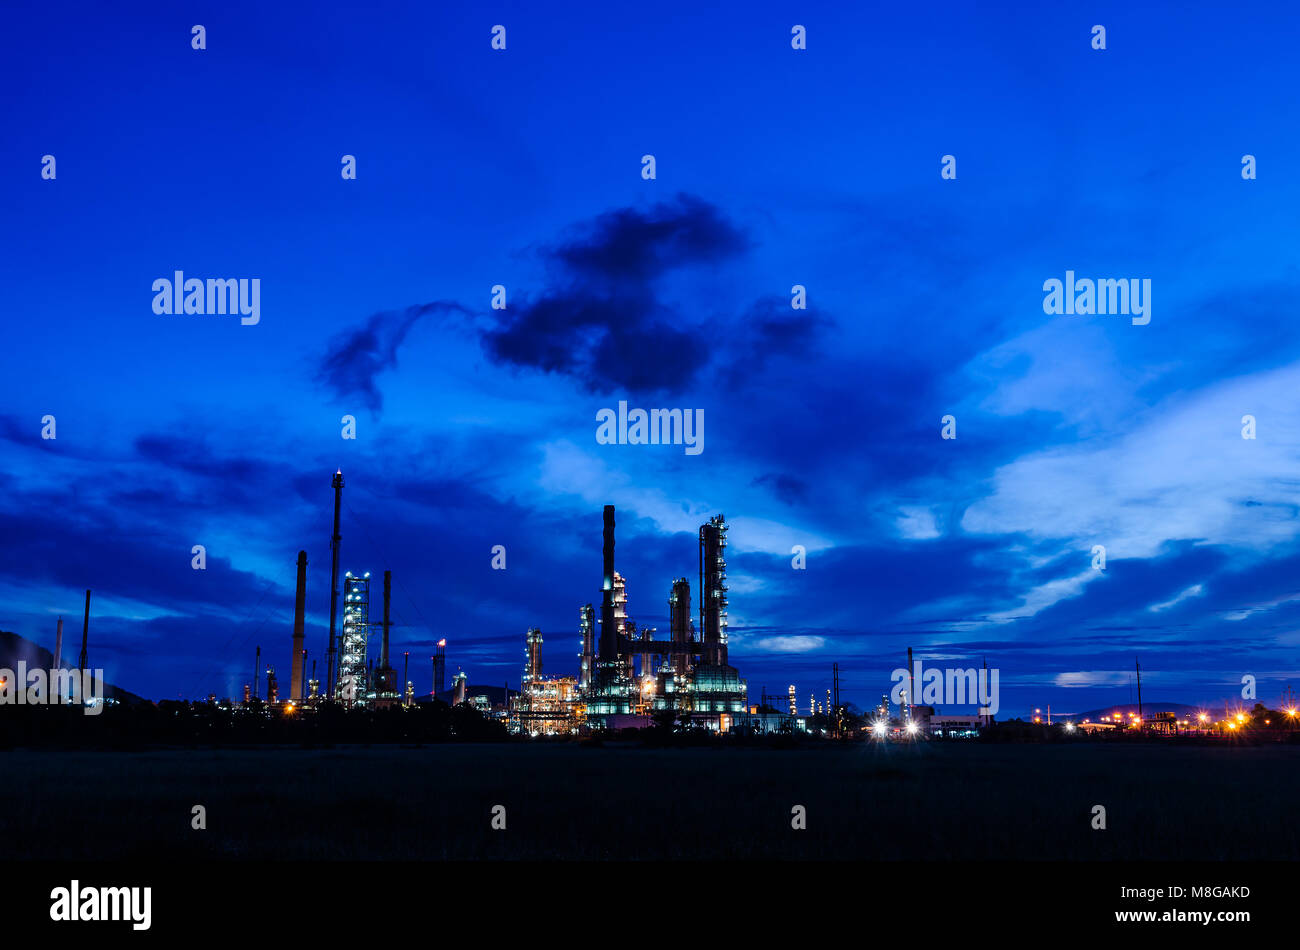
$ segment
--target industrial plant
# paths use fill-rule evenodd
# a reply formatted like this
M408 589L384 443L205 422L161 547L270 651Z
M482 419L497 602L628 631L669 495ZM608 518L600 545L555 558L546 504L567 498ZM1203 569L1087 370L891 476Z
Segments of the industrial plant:
M546 678L542 670L542 633L536 627L528 631L520 696L509 717L512 731L534 735L567 734L595 728L611 729L648 726L663 721L725 733L740 728L764 732L803 729L803 722L795 715L749 706L747 684L728 660L726 559L728 525L723 515L716 515L700 527L698 535L699 626L693 619L691 581L683 576L671 582L668 598L669 636L657 639L655 627L639 627L628 614L627 580L615 570L615 507L607 504L603 513L603 571L599 617L590 602L579 609L580 656L578 676Z
M504 686L485 691L470 687L465 672L458 672L449 691L446 685L446 638L437 641L429 692L417 695L409 674L409 652L405 653L401 680L390 663L391 571L384 571L379 622L375 618L370 572L340 574L343 473L333 474L334 509L331 542L330 618L323 685L304 645L307 554L299 551L289 694L281 697L274 668L263 669L260 646L256 653L253 682L244 688L244 703L261 702L264 675L266 703L289 714L309 714L326 702L346 708L381 708L442 699L452 705L469 703L489 717L502 719L514 733L532 736L580 734L593 730L645 727L662 723L723 733L741 730L764 732L804 731L807 722L797 715L792 698L788 710L766 704L750 707L746 682L728 659L727 523L723 515L713 516L698 531L698 623L692 607L692 582L685 575L670 582L668 594L669 634L660 639L654 626L639 627L628 613L628 581L615 570L615 507L608 504L603 510L602 565L599 611L589 602L578 610L579 652L576 675L543 675L543 633L531 627L525 637L525 662L518 692ZM378 630L378 657L371 649Z

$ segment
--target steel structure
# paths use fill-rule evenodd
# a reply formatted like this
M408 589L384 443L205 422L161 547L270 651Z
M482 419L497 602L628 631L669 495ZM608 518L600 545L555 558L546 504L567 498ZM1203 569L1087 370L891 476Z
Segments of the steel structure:
M614 568L614 508L606 505L604 512L603 556L604 560L600 622L599 650L591 666L591 675L579 684L585 720L595 726L618 727L629 715L641 720L650 714L671 709L679 718L712 729L724 730L748 714L746 683L728 663L727 645L726 520L719 514L700 527L699 536L700 602L700 638L691 625L690 583L683 577L674 581L669 597L670 628L668 640L656 640L654 627L640 629L627 614L627 589L625 580ZM590 643L586 621L588 608L582 608L584 660ZM634 659L640 657L639 670Z
M526 659L519 695L509 715L509 728L514 732L537 736L569 733L575 730L579 721L579 684L574 677L547 679L542 676L542 638L539 628L529 628L526 638Z
M706 664L719 666L727 663L727 596L725 551L728 527L724 516L720 514L711 519L699 529L699 559L701 632L705 646Z
M590 687L596 658L595 610L592 604L589 603L580 608L579 621L579 628L582 651L580 655L580 664L579 685L584 690Z
M335 680L335 700L350 706L367 703L369 688L369 673L367 665L368 638L370 633L369 603L370 572L358 577L349 572L345 576L342 632L339 641L337 674Z
M523 680L524 683L540 680L542 671L542 649L543 639L540 631L536 626L528 629L526 641L526 663Z
M372 689L367 696L379 706L395 705L400 700L396 679L396 673L390 663L389 647L391 590L391 571L385 570L383 578L382 628L381 648L379 665L374 670Z

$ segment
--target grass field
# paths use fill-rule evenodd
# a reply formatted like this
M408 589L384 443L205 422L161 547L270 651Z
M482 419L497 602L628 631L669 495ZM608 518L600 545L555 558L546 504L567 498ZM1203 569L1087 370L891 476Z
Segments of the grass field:
M1300 824L1293 815L1300 747L1176 747L1161 745L992 745L931 743L914 746L865 746L792 750L599 748L530 744L355 747L321 750L285 748L119 752L13 750L0 757L6 780L0 789L0 831L10 858L380 859L891 859L1196 860L1300 858ZM1099 804L1107 810L1107 830L1092 830L1092 807ZM206 806L207 830L191 830L193 805ZM807 830L791 830L791 808L807 808ZM507 830L491 830L491 809L505 805Z

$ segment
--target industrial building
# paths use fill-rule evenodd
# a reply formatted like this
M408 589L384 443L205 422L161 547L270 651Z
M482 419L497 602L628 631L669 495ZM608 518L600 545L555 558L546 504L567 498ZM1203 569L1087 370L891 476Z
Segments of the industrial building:
M534 736L567 734L575 731L582 719L579 682L576 677L545 678L542 674L542 635L539 629L531 627L527 634L526 661L519 696L510 711L509 724L511 731Z
M698 530L698 556L700 601L698 630L691 614L691 583L685 576L672 581L668 599L670 626L668 639L657 639L655 627L640 628L628 614L628 581L615 570L615 508L608 504L603 511L603 572L599 620L591 603L579 609L580 660L578 677L547 678L542 675L542 634L535 628L528 630L520 698L510 719L514 731L531 734L553 734L586 729L652 725L654 714L672 710L679 722L727 732L750 719L747 685L728 661L726 560L727 524L723 515L714 516Z
M512 703L508 687L499 705L477 692L471 697L467 676L459 670L447 689L445 639L436 642L429 699L479 705L492 715L507 715L512 731L532 735L567 734L592 729L650 725L670 711L676 723L723 732L745 725L764 732L804 726L795 714L793 685L788 695L789 712L749 707L747 685L728 658L727 522L721 513L700 526L697 539L698 613L692 611L692 580L684 576L672 580L668 593L669 632L661 639L654 626L639 627L630 614L629 581L615 569L615 507L607 504L603 512L602 575L599 608L588 602L578 610L580 652L577 675L544 676L542 655L543 635L537 627L527 630L520 690ZM330 624L323 683L317 680L315 660L308 678L304 634L307 553L298 551L296 595L287 703L307 712L328 701L351 709L413 704L415 691L409 679L409 653L400 684L389 655L391 572L384 571L381 624L374 619L370 572L339 574L343 477L340 469L332 477L334 503L331 554ZM267 671L267 699L274 703L282 699L272 671ZM261 660L259 647L250 699L258 701ZM372 644L377 628L381 632L379 657L373 655Z

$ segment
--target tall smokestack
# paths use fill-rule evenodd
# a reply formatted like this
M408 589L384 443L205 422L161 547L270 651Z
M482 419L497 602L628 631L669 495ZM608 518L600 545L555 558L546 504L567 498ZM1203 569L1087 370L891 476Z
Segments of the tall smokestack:
M580 609L580 631L582 646L580 677L580 686L585 690L591 683L597 650L595 628L595 611L593 605L587 604Z
M292 701L299 701L303 695L303 677L306 652L303 647L304 643L305 590L306 582L307 553L300 550L297 560L297 574L291 669L291 678L289 694Z
M87 651L88 635L88 628L90 608L90 601L91 591L87 588L85 596L85 609L83 623L83 635L81 649L78 662L78 669L83 671L89 668Z
M603 511L603 573L600 640L599 641L599 656L602 661L614 661L619 654L618 635L615 622L614 591L615 506L605 505Z
M63 630L63 622L62 617L59 617L57 622L56 635L56 641L54 655L54 669L57 670L61 669Z
M260 658L261 650L259 645L256 649L253 688L253 699L259 698L260 670Z
M915 700L913 666L913 652L910 646L907 651L907 664L909 684L907 703L909 709L916 704ZM910 713L908 717L910 720Z
M524 680L528 682L540 680L542 671L542 645L543 641L540 630L532 626L527 633L527 661Z
M1140 663L1135 657L1135 661L1137 684L1138 714L1138 721L1141 722L1143 715L1141 695L1140 672Z
M691 664L689 655L684 652L690 637L691 607L691 591L689 581L684 577L676 579L672 586L669 599L670 613L670 641L681 651L672 655L673 667L677 673L685 673Z
M335 496L334 507L333 534L331 540L332 563L331 582L330 626L328 643L326 697L332 699L335 682L336 650L335 632L336 628L337 604L339 594L338 583L340 535L340 520L341 494L344 483L340 468L336 473L332 481Z
M380 666L382 671L389 671L389 659L390 604L391 594L391 571L385 570L384 575L383 600L383 619L381 661Z

